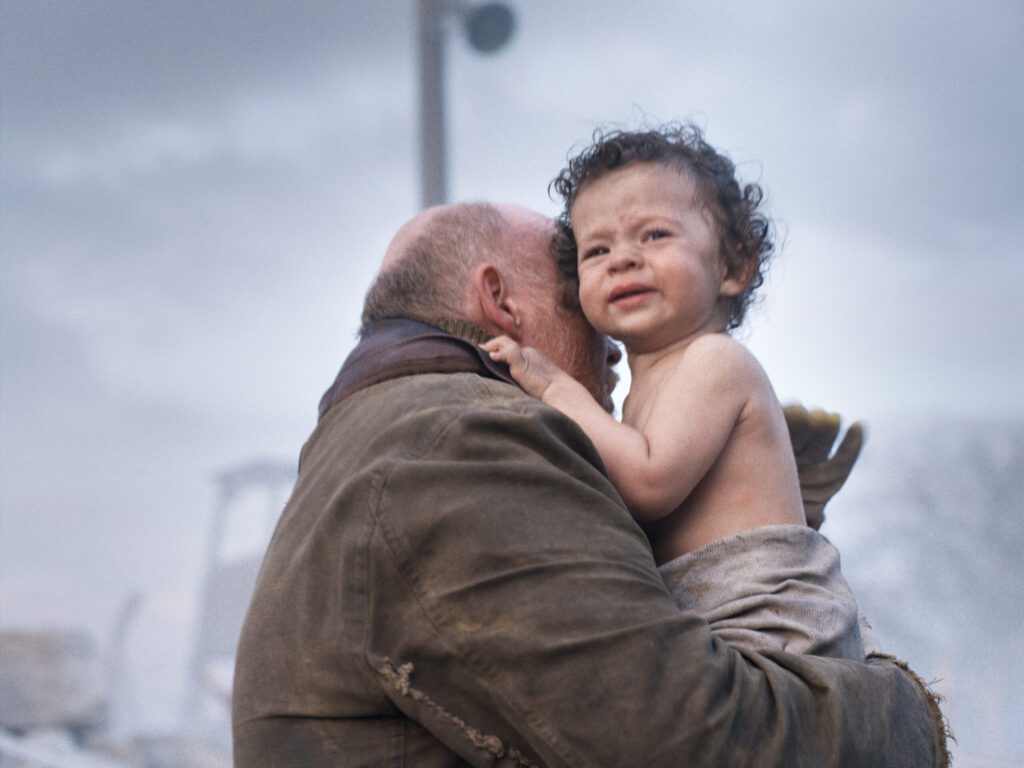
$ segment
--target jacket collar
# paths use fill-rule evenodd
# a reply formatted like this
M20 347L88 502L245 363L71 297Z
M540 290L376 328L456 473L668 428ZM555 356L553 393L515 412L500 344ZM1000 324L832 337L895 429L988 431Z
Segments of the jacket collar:
M359 342L346 359L334 382L321 399L319 406L319 418L323 417L332 406L344 398L371 385L402 376L432 373L469 372L515 384L505 365L493 362L478 345L490 337L482 328L463 321L442 319L427 323L404 318L395 318L374 322L365 329Z

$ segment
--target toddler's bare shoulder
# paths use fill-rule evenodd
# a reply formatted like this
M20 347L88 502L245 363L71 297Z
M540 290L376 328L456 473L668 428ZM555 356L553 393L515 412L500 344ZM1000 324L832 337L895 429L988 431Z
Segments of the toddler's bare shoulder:
M712 380L733 386L762 386L766 379L766 374L755 356L741 343L724 333L716 333L703 336L693 341L687 348L679 361L677 371L691 375L697 375L706 380Z
M700 364L719 363L725 365L750 366L760 367L754 355L741 343L724 333L710 333L695 339L686 349L681 359L691 364Z

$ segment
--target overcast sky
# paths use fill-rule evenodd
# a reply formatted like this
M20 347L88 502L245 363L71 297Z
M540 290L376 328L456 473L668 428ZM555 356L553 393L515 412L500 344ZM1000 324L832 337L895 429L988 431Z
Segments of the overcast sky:
M127 591L143 590L151 635L180 640L190 620L217 472L260 455L293 462L314 421L317 401L353 343L361 299L391 234L418 209L415 17L413 0L189 1L3 0L0 23L0 625L85 624L105 629ZM655 2L513 0L518 26L511 44L491 56L476 54L453 23L447 48L451 197L508 201L555 213L546 185L597 125L694 118L737 163L742 177L763 183L786 240L744 337L763 361L782 399L826 406L877 425L904 412L1024 419L1022 334L1024 184L1024 5L1018 0Z

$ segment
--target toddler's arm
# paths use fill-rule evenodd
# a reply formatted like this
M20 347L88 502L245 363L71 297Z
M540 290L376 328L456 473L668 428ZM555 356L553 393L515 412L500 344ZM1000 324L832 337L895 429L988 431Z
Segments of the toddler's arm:
M494 360L507 363L513 376L528 393L557 408L577 422L595 444L616 487L636 519L655 520L675 510L712 466L724 447L738 419L750 387L752 356L739 344L724 335L713 339L694 342L655 394L642 431L614 419L590 395L585 388L535 348L524 348L508 337L497 337L483 345Z

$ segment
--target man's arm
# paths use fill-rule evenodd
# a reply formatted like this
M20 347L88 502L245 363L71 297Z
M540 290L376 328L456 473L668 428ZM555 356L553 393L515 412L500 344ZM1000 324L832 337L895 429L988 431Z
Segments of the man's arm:
M571 421L518 394L502 406L459 411L430 442L429 450L383 468L374 511L376 527L367 550L368 597L364 659L398 708L472 763L560 766L666 765L751 766L941 766L941 737L922 689L896 665L887 662L859 663L783 654L743 655L713 637L701 617L680 613L660 580L645 540L602 473L593 449Z

